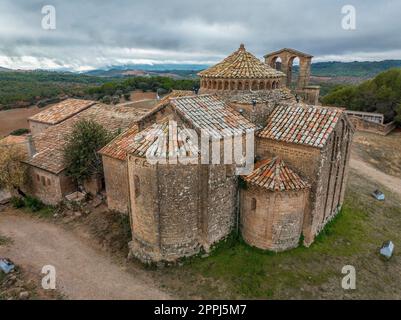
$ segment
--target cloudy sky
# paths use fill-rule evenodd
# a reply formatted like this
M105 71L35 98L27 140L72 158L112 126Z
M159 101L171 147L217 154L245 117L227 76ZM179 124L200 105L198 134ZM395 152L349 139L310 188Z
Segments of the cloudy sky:
M290 47L313 54L316 61L340 60L344 61L365 60L401 59L401 20L399 16L401 11L401 1L397 0L274 0L119 0L45 0L0 0L0 66L11 68L48 68L55 69L64 68L79 71L116 65L138 63L214 63L238 48L241 42L258 57L262 57L265 53L285 47ZM46 30L42 29L42 7L50 4L56 8L56 30ZM344 5L353 5L356 10L356 30L345 30L341 27L344 15L341 11Z

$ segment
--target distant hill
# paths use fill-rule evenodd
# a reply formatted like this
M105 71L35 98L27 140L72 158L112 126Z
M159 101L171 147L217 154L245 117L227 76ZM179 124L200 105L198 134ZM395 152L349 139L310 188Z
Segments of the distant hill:
M372 78L378 74L389 69L394 68L401 68L401 60L385 60L381 61L377 61L371 62L367 61L363 62L323 62L313 63L311 67L311 72L313 76L320 77L349 77L366 78L364 79ZM294 71L298 73L298 66L294 66Z
M153 65L143 64L138 64L136 65L130 65L114 66L110 68L106 69L101 69L85 72L86 75L89 75L103 77L116 77L139 76L165 76L177 79L191 78L195 78L198 72L208 67L207 65L189 64L157 64Z
M11 71L11 69L7 69L7 68L0 67L0 72L6 72Z

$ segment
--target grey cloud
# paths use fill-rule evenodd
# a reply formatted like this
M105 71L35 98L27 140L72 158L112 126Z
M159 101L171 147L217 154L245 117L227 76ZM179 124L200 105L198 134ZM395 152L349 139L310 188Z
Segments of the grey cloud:
M384 57L393 58L401 51L401 42L397 34L401 28L401 22L398 16L401 11L401 2L396 0L381 1L365 0L334 1L324 0L283 0L279 1L259 0L240 1L236 0L205 0L199 1L177 0L119 0L109 1L103 0L69 1L55 0L49 1L2 0L0 4L0 64L11 66L35 67L60 66L71 68L88 67L100 67L124 61L183 62L200 62L217 61L237 48L240 42L244 42L249 50L259 56L282 47L291 47L308 52L322 59L327 56L335 56L341 59L350 59L355 54L363 53L366 58ZM346 4L355 5L357 12L357 31L346 31L341 28L341 7ZM41 7L51 4L57 9L57 31L46 31L41 29Z

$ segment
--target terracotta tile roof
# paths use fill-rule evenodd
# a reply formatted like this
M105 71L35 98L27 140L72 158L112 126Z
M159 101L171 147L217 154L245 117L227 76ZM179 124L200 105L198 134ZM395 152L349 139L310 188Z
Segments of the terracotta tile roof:
M10 135L2 139L0 139L0 149L3 147L17 147L24 153L27 158L28 156L28 146L27 142L28 138L26 135L18 136L17 136Z
M265 127L258 135L259 137L272 139L285 142L305 145L318 148L322 148L327 142L330 135L333 131L343 113L343 110L335 108L301 105L288 105L278 106L269 117Z
M57 125L50 127L40 134L34 137L34 141L37 153L33 158L26 161L31 165L57 174L65 169L63 154L63 149L66 143L66 138L73 130L75 123L83 119L92 120L100 124L108 130L112 132L119 130L125 130L133 125L143 113L130 107L105 105L101 104L96 104L90 108L86 109L75 116Z
M127 155L129 152L133 141L135 136L138 132L137 126L134 126L124 132L99 151L100 154L124 161L126 160Z
M188 90L173 90L172 92L163 97L160 101L161 102L166 102L170 100L170 99L182 97L191 96L197 95L192 91Z
M97 103L95 101L75 99L67 99L29 118L29 120L49 124L54 125L59 123L67 119Z
M289 168L286 165L279 157L275 157L275 158L262 161L256 164L256 169L249 175L243 178L246 182L252 185L264 188L271 191L289 191L300 190L305 189L310 187L310 185L302 179L299 175Z
M128 153L140 157L163 159L171 158L179 156L188 157L198 160L198 149L197 145L198 141L194 143L189 139L190 133L184 124L178 124L174 121L166 120L160 123L156 123L137 134L127 139L126 149Z
M185 97L173 99L170 102L176 109L181 116L197 129L204 130L208 130L213 137L218 138L231 135L239 134L243 134L257 129L255 125L229 106L225 101L217 96L211 95L199 95L191 97Z
M26 144L27 142L27 136L23 135L19 136L16 136L10 135L2 139L0 139L0 145L7 146L18 144Z
M197 74L201 77L211 78L244 79L255 79L276 78L285 76L283 73L272 68L268 65L264 63L247 51L242 44L239 49L226 58L221 62Z

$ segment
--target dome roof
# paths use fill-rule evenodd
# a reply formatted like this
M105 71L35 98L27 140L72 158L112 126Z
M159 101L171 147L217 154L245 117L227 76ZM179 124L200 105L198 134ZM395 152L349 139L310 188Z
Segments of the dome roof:
M259 79L283 77L285 74L274 69L257 58L246 50L243 44L241 44L240 48L221 62L197 74L201 77L209 78L246 79Z
M300 176L287 166L281 158L277 157L271 159L267 159L260 162L256 164L256 169L249 175L243 178L244 180L252 185L261 187L271 191L292 191L306 189L310 187L308 183L303 180Z

